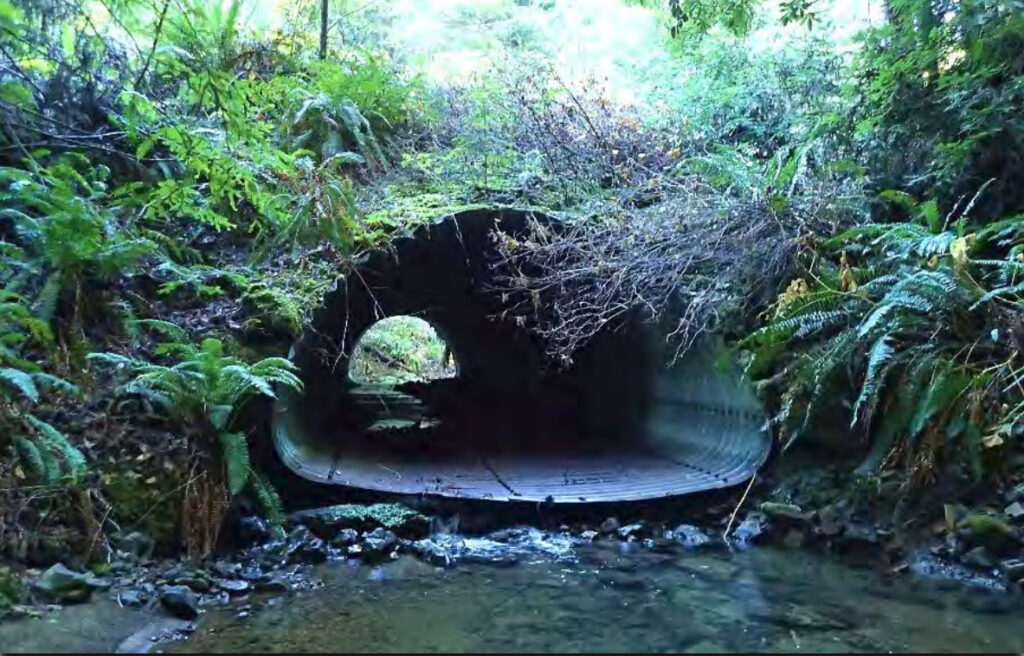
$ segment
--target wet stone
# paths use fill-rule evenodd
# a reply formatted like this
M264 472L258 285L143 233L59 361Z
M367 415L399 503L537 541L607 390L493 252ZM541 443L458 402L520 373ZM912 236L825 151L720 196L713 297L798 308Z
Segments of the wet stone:
M963 563L972 567L985 570L994 568L996 564L995 561L984 546L980 546L972 548L961 557Z
M185 586L164 586L160 593L160 602L163 608L174 617L190 621L196 619L199 614L199 600L196 594Z
M287 582L280 578L271 578L271 579L259 581L254 584L255 591L259 592L272 593L285 592L289 590L289 586Z
M246 580L226 579L217 582L218 586L229 594L229 595L236 596L244 595L250 591L251 585Z
M65 604L80 603L88 600L93 590L110 588L110 582L100 579L89 573L76 572L71 570L61 563L57 563L45 571L40 578L30 584L31 589L49 601Z
M238 538L241 545L245 546L261 544L271 539L271 533L266 521L261 517L251 516L238 519Z
M711 538L702 530L696 526L685 524L681 524L670 532L677 543L688 549L695 549L711 545Z
M759 543L766 537L769 526L766 518L764 514L757 512L753 512L748 514L744 520L737 526L733 530L729 537L734 543L740 546L747 546Z
M640 537L644 529L644 525L640 523L635 523L620 527L617 531L617 533L621 539L628 540L633 540Z
M347 528L339 531L330 541L332 546L342 548L347 547L357 542L359 538L359 533L355 529Z
M598 530L601 534L613 534L620 530L621 525L618 519L614 517L609 517L601 524Z
M1000 564L1000 568L1011 581L1015 581L1024 580L1024 558L1016 558L1002 561Z

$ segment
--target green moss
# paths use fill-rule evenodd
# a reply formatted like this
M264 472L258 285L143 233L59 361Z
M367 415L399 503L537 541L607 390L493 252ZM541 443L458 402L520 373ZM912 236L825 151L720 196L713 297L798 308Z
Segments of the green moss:
M323 536L329 537L342 529L350 528L361 531L369 531L378 527L382 527L404 537L424 537L429 529L429 518L403 505L394 503L381 503L369 505L344 504L300 512L292 516L292 520L309 526L311 530Z
M0 610L8 609L11 606L20 602L24 592L24 588L20 580L15 577L7 567L0 567Z
M243 307L247 316L246 323L246 331L255 331L273 335L284 335L295 337L301 330L304 316L301 296L288 294L281 290L264 283L256 283L249 286L242 297Z
M175 547L180 539L180 520L181 494L172 492L180 488L182 481L172 472L162 472L151 476L143 475L136 471L119 468L102 475L104 496L115 510L118 524L127 531L138 531L150 537L158 546Z
M966 528L970 530L979 538L983 540L1015 540L1016 538L1013 528L1006 522L995 517L978 513L967 516L958 523L958 528Z

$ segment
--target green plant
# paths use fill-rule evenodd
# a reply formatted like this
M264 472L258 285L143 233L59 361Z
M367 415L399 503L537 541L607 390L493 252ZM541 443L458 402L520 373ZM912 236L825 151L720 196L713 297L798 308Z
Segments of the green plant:
M865 225L847 231L821 244L820 252L828 255L803 277L793 281L777 302L773 319L739 344L750 351L748 374L778 389L778 412L774 419L786 447L809 430L826 406L844 398L850 409L850 429L870 438L872 447L861 471L869 471L901 454L917 483L932 478L941 462L964 461L976 477L984 475L985 451L1019 441L1024 402L1016 360L1021 328L1015 318L1021 307L1020 286L1015 282L1022 270L1015 256L995 259L972 258L970 254L992 246L992 231L970 232L965 218L951 227L939 215L936 202L915 203L899 198L916 217L916 222ZM1020 226L1005 224L999 234L1014 235Z
M171 358L175 364L164 365L113 353L94 353L89 355L90 360L124 369L132 377L118 388L117 393L143 396L158 406L171 418L182 425L207 451L219 454L229 494L236 495L250 483L261 501L271 500L251 467L246 433L232 430L235 417L244 402L256 395L275 397L274 384L299 391L303 387L292 363L285 359L272 357L250 364L226 353L222 340L206 338L198 345L191 343L185 331L171 323L155 320L141 320L140 324L160 332L169 340L159 344L154 354ZM280 508L267 507L268 515L280 516Z
M29 159L28 170L6 167L0 168L0 199L6 206L0 210L0 218L10 221L23 256L4 279L5 286L12 291L25 291L37 285L36 305L38 314L48 320L55 318L61 295L73 296L76 315L83 287L91 283L103 283L136 267L144 257L156 253L156 246L151 240L133 235L130 229L118 222L107 206L106 180L109 173L104 167L92 167L85 157L68 155L45 167ZM78 170L92 168L92 173L84 174Z
M32 315L24 298L12 292L4 290L0 292L0 427L3 446L11 449L19 462L37 482L48 485L80 482L86 471L85 457L68 439L66 435L51 424L36 416L34 409L43 399L45 391L77 395L77 387L59 377L43 372L38 365L23 356L24 349L31 345L48 345L52 339L48 324Z

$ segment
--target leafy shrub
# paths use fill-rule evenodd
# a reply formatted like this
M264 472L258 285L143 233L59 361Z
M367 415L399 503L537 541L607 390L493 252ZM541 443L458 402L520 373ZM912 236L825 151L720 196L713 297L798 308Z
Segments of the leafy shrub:
M274 384L297 390L302 388L293 364L286 359L272 357L250 364L225 353L223 342L215 338L204 339L198 346L190 342L187 334L181 328L164 321L148 320L140 323L164 334L169 340L158 345L155 355L170 357L176 362L170 366L112 353L95 353L89 355L90 360L122 369L133 377L118 388L118 394L139 395L151 401L195 438L204 449L219 454L228 491L234 496L250 484L261 501L272 500L265 489L267 484L251 469L246 433L232 431L234 418L244 402L256 395L274 397ZM281 517L280 506L265 507L270 517Z
M1019 219L992 229L971 230L966 217L951 227L939 216L935 201L912 206L916 222L855 227L820 245L821 252L840 255L838 265L829 256L795 280L779 298L773 319L740 343L751 352L747 371L765 387L776 389L778 413L773 417L786 447L813 427L825 409L844 400L850 404L849 429L871 440L872 448L861 469L871 471L885 462L903 462L911 474L911 484L933 480L940 466L964 462L978 479L997 458L984 456L988 449L1008 448L1020 440L1024 401L1014 360L1024 337L1018 315L1020 306ZM995 259L970 257L994 248L1011 255Z
M126 226L120 224L105 204L108 200L105 180L108 172L101 167L90 173L80 173L78 169L91 167L86 158L67 156L44 168L31 161L29 170L0 167L0 198L6 206L0 210L0 218L10 221L15 238L25 257L5 279L5 286L12 290L38 289L36 301L39 313L45 319L54 319L61 294L80 294L83 284L101 283L135 268L144 256L155 253L156 245L148 239L134 235Z

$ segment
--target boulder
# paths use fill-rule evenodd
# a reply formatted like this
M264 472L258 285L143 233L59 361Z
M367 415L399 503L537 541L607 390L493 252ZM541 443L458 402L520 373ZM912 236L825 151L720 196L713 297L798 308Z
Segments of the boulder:
M372 531L377 528L383 528L403 538L418 539L426 537L430 531L430 522L427 517L401 504L381 504L368 505L344 504L294 513L289 518L292 523L307 527L318 537L328 540L333 539L342 529L353 529L360 532Z
M614 517L608 517L598 528L599 533L606 535L613 534L619 531L621 525L618 519Z
M1008 523L996 517L978 513L967 516L957 524L957 534L970 546L985 546L993 555L1008 555L1015 551L1020 542L1013 529Z
M40 578L32 582L31 589L50 601L63 604L78 603L88 600L93 590L110 588L110 584L89 573L76 572L68 568L61 563L57 563L45 571Z
M160 592L160 604L168 613L177 618L191 621L196 619L199 614L199 597L187 587L182 585L169 585L162 588Z

